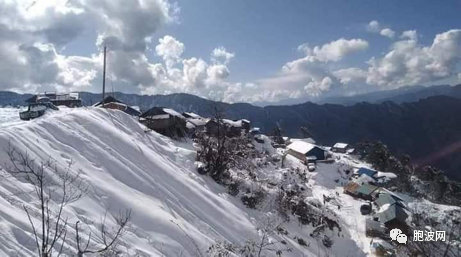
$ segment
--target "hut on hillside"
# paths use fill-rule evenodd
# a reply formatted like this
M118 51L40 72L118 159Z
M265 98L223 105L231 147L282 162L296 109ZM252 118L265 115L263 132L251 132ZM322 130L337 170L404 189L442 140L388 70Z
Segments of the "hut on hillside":
M234 137L239 136L244 132L248 133L250 129L250 122L247 120L236 120L222 119L220 123L218 123L218 120L214 119L209 119L205 125L206 131L209 135L218 135L218 133L222 133L227 136L230 137Z
M376 176L378 172L374 170L361 167L363 168L360 168L354 172L354 177L358 177L365 176L374 181L376 180Z
M396 228L400 229L406 235L409 231L409 227L406 221L408 215L402 206L398 204L394 204L392 205L383 205L377 213L373 219L382 223L389 230Z
M140 116L141 114L142 113L138 110L116 99L115 97L111 96L107 96L104 100L104 108L119 110L133 116ZM102 105L102 101L99 102L93 105L95 107L101 107Z
M185 117L179 113L171 109L162 107L154 107L141 114L140 118L140 122L150 129L167 136L172 137L184 137L186 134L187 126L187 121Z
M29 104L39 103L50 102L54 105L57 106L66 106L70 108L78 107L82 107L82 102L80 98L80 94L78 92L68 93L46 92L42 93L39 93L28 99L25 101Z
M307 161L307 159L324 160L325 160L326 157L325 150L313 144L307 142L301 141L295 141L286 147L288 149L287 153L301 160L302 161ZM316 157L314 158L311 157Z
M375 196L375 192L380 188L378 187L373 185L367 184L360 185L356 183L352 182L350 183L344 187L344 193L348 194L354 197L359 198L366 200L373 200Z
M345 143L341 143L337 142L339 143L334 144L332 148L331 147L331 151L341 153L346 153L349 148L349 145Z

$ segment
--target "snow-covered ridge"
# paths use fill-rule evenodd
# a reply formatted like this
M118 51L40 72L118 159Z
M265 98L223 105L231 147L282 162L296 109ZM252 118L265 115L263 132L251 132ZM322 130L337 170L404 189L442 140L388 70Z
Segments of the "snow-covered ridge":
M208 248L217 241L226 241L241 245L246 239L259 239L256 229L267 216L274 216L273 209L252 210L243 205L239 198L229 195L224 188L207 176L199 175L195 169L196 150L192 141L178 142L154 132L147 132L137 119L120 111L90 107L75 109L63 108L59 111L46 113L43 117L26 122L10 122L0 128L0 150L10 143L13 147L34 157L45 160L51 157L62 167L73 161L72 171L82 170L84 179L91 185L91 191L86 197L66 208L66 214L74 225L77 220L88 220L95 223L89 226L96 230L106 208L113 215L124 209L131 209L133 217L130 228L123 238L127 254L143 256L199 256L198 251L205 253ZM306 189L309 201L321 203L325 197L333 200L323 203L328 212L337 219L342 228L324 232L335 241L331 248L325 248L319 240L310 236L314 228L307 226L300 226L296 218L284 225L289 234L282 238L292 250L282 256L371 256L370 239L365 236L365 217L360 212L360 207L364 202L343 193L343 187L348 181L341 171L355 167L370 167L365 163L360 162L344 154L334 154L335 163L319 163L314 173L305 172L307 180L301 183L296 170L306 170L305 165L291 155L286 156L284 169L277 164L266 166L256 171L260 179L280 183L294 181ZM30 185L11 178L0 180L0 256L36 256L35 247L27 217L21 205L34 206L33 198L25 194L18 194L19 191L30 191ZM259 151L280 156L264 135L260 137L264 139L264 144L254 144ZM0 151L0 170L8 160L7 153ZM308 246L300 245L295 238L303 238Z
M195 152L191 144L174 142L168 138L155 133L145 133L141 124L137 120L122 112L96 108L70 109L46 115L31 122L18 124L0 129L0 144L3 148L10 142L13 147L40 159L54 158L61 166L72 160L75 164L73 170L82 170L84 178L92 187L91 194L68 207L68 215L99 221L107 206L114 215L121 209L130 208L133 214L132 227L123 239L131 246L131 250L147 256L175 256L183 252L193 252L190 241L176 224L180 225L201 247L207 247L217 239L236 241L255 234L253 221L239 201L228 195L207 177L201 176L192 171ZM34 256L34 243L31 237L31 229L21 208L21 204L30 204L31 199L23 195L13 196L20 189L27 191L27 185L13 179L6 180L2 179L0 183L0 256L7 256L18 251L23 252L25 256ZM0 166L9 160L4 152L0 152Z

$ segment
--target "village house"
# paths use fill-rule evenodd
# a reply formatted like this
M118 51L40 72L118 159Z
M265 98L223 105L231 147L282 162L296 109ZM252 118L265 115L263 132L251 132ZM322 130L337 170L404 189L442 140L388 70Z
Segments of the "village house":
M365 224L366 232L366 236L371 237L381 237L386 235L385 227L379 222L372 219L366 219Z
M244 132L248 133L250 129L250 122L246 120L236 120L222 119L221 125L220 123L219 125L216 119L209 119L205 126L206 130L206 132L210 135L218 135L218 129L221 130L219 133L222 133L229 137L233 137L240 136L242 132Z
M379 211L375 214L374 220L382 223L389 230L396 228L400 229L404 234L408 234L409 228L406 219L408 218L408 214L406 212L403 207L398 204L394 204L392 205L385 205L381 207Z
M357 178L361 177L366 176L367 179L373 182L377 181L376 180L376 176L378 172L374 170L362 167L355 171L353 175L356 179Z
M370 201L374 199L375 197L375 192L380 188L378 187L373 185L367 184L360 185L354 182L351 182L344 187L344 193L348 194L354 197L359 198Z
M386 205L392 205L396 204L401 206L402 207L406 208L405 204L403 203L404 201L399 197L394 194L382 191L378 193L375 202L375 204L380 208Z
M80 94L76 92L72 93L64 93L50 92L46 92L44 93L39 93L28 99L25 101L29 104L38 103L50 102L56 106L66 106L70 108L79 107L83 106L80 98Z
M141 114L140 118L140 122L150 129L167 136L172 137L184 137L186 134L186 125L187 121L185 117L179 113L171 109L162 107L154 107Z
M258 127L253 127L255 128L251 128L249 131L250 135L254 136L262 134L261 133L260 128Z
M349 145L345 143L336 143L336 145L335 143L331 149L331 151L341 153L346 153L349 148Z
M138 110L116 99L115 97L111 96L107 96L104 100L104 108L119 110L133 116L140 116L141 114L142 113ZM102 105L102 101L99 102L93 105L95 107L101 107Z
M186 124L187 132L189 135L193 135L193 133L197 131L201 131L205 130L205 126L209 119L204 118L197 114L190 112L183 112L182 115L183 116L186 118L187 122Z
M294 142L287 146L287 153L297 158L302 161L307 161L307 158L311 159L315 159L316 161L321 160L325 160L326 156L325 150L313 144L307 142L301 141L294 141ZM311 158L314 157L316 158Z

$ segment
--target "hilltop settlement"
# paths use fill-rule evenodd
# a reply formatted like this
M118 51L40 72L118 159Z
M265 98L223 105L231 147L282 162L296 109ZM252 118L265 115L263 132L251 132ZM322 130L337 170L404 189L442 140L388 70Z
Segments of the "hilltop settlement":
M409 166L375 145L351 145L346 142L338 142L330 146L319 145L313 138L289 138L284 136L281 128L276 127L271 134L265 135L247 119L226 119L225 110L216 105L211 107L213 116L208 118L192 112L181 112L158 106L144 111L109 96L90 107L82 107L77 93L69 94L43 93L28 100L29 108L20 114L21 119L28 122L11 125L10 130L21 131L31 126L36 133L31 142L45 141L51 146L65 151L52 158L68 161L72 159L83 162L84 176L104 183L117 177L129 181L161 172L163 177L153 177L151 184L124 182L120 190L134 191L146 199L157 199L149 205L155 212L136 206L144 202L117 201L108 196L94 198L105 202L131 206L144 220L134 219L132 225L142 232L128 231L128 239L121 239L120 247L125 245L126 251L144 256L169 256L182 252L189 256L443 256L460 256L460 240L455 236L460 230L460 208L429 201L421 196L421 188L435 188L434 183L412 175ZM424 243L417 237L419 231L446 231L445 238ZM397 228L409 238L405 245L391 239L389 232ZM175 237L187 238L187 244L179 241L170 245L168 236L162 239L160 227ZM97 191L112 190L112 185L95 185ZM83 152L68 150L80 147L82 139L86 143ZM95 159L91 154L93 150L107 153ZM75 208L70 211L79 217L86 211ZM221 208L225 208L229 216L223 220ZM171 188L169 183L186 183ZM206 213L201 213L200 205L206 206ZM155 160L145 159L148 155L157 156ZM231 226L232 234L222 230ZM16 242L11 245L21 244L21 240L15 237ZM61 130L69 136L60 137ZM164 224L158 220L171 220ZM21 140L13 139L18 145ZM151 171L151 165L158 168ZM441 197L449 197L444 192ZM150 222L157 226L149 227ZM43 132L48 129L54 133Z

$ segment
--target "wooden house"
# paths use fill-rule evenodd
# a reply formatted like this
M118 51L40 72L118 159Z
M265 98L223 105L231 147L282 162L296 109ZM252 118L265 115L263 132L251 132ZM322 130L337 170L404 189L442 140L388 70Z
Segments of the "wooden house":
M107 96L104 100L104 108L119 110L133 116L140 116L141 112L130 106L116 99L115 97L111 96ZM101 101L93 105L95 107L99 107L103 106Z
M307 158L310 158L315 157L315 160L325 160L326 157L325 150L313 144L307 142L301 141L294 141L294 142L287 146L287 153L301 160L302 161L307 161Z
M82 107L82 102L80 98L80 94L78 92L68 93L46 92L44 93L39 93L28 99L25 101L29 104L38 103L51 102L53 105L58 106L66 106L70 108L78 107Z
M141 114L140 118L140 122L150 129L167 136L172 137L182 137L186 135L187 126L187 121L185 117L179 113L171 109L162 107L154 107Z

